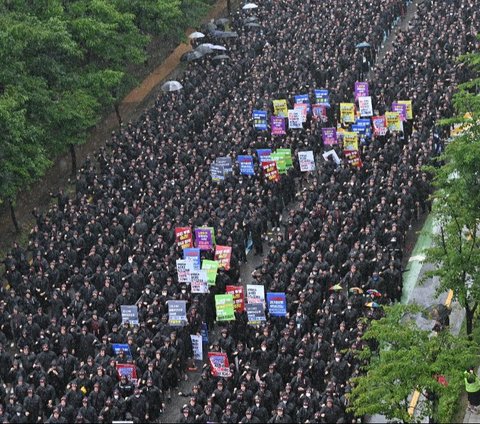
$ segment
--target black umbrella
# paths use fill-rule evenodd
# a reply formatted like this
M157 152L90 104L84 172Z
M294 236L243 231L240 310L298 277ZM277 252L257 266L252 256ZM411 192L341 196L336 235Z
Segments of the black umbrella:
M211 59L216 60L221 60L230 59L230 57L229 56L224 54L220 54L220 55L215 56Z
M259 23L253 22L249 22L251 23L246 23L245 25L246 27L255 28L261 28L261 25Z
M190 51L188 52L187 52L181 56L181 61L186 62L188 62L200 59L201 58L205 55L198 51Z
M231 38L238 37L238 33L237 32L223 31L214 31L213 34L214 37L219 38Z
M362 42L358 44L357 43L356 48L366 48L370 47L370 44L366 42Z

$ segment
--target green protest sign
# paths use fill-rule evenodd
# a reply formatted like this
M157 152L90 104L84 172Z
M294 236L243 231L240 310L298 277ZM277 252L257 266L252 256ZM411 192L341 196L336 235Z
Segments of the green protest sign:
M234 302L232 294L225 294L221 295L215 295L215 301L216 309L217 321L229 321L235 319L234 312Z
M206 259L202 261L202 270L206 270L207 272L207 281L209 286L214 286L216 281L217 272L219 267L219 263L217 261L211 260L206 260Z

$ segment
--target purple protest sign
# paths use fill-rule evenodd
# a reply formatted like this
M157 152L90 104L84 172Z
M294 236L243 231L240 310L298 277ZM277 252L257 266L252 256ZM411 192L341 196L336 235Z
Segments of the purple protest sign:
M337 133L336 128L332 127L333 128L322 128L322 134L323 144L326 145L332 145L337 144Z
M276 116L272 116L271 119L271 131L272 135L284 135L286 134L285 123L285 119L282 117Z
M208 227L209 228L196 228L195 231L195 247L199 248L201 250L208 250L213 249L213 244L212 229Z
M367 82L355 82L354 92L355 94L355 99L359 98L357 97L362 97L369 96L369 87Z
M393 102L392 104L391 111L394 112L398 112L400 116L400 120L402 121L406 121L407 119L407 106L408 105L404 104Z

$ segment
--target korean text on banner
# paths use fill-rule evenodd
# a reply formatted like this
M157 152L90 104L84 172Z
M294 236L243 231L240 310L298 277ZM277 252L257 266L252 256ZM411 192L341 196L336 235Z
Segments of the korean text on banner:
M262 162L262 168L268 181L278 182L280 179L280 175L275 161L270 161L266 162Z
M237 161L239 165L240 170L240 174L245 175L254 175L255 173L254 168L253 157L249 155L241 155L237 157Z
M262 110L254 110L253 112L254 128L261 131L266 130L267 130L267 112Z
M190 273L191 287L191 292L194 293L204 293L202 294L208 293L208 275L206 270L195 270L197 271L193 271Z
M271 134L274 135L284 135L286 134L286 130L285 117L273 116L271 118Z
M200 335L190 335L191 340L192 344L193 354L193 359L196 360L203 360L203 349L202 336Z
M402 131L403 129L402 123L399 112L385 112L385 116L387 128L391 131Z
M330 107L329 95L329 91L325 89L316 89L314 90L315 98L315 103L325 105L326 107Z
M226 293L228 294L232 294L234 302L234 308L235 312L243 312L245 308L244 290L243 286L226 285Z
M258 149L256 150L259 160L259 162L266 162L271 161L271 157L270 156L272 152L272 150L270 149Z
M186 311L186 300L167 300L168 310L168 318L169 316L168 322L171 326L178 327L184 326L187 322Z
M209 250L213 249L213 229L210 227L201 227L195 229L195 246L203 250Z
M265 301L265 297L264 286L262 285L257 285L247 284L247 302L250 303L262 303Z
M277 116L287 117L288 112L288 108L286 99L280 99L278 100L273 100L274 111L274 115Z
M372 101L370 96L360 96L362 97L358 97L358 100L360 115L365 117L369 117L373 116L373 110Z
M409 120L413 119L413 110L412 101L410 100L398 100L397 103L406 105L407 119Z
M230 263L232 251L232 247L230 246L224 246L216 245L215 252L214 260L218 262L219 264L219 268L222 268L226 270L226 271L230 270Z
M208 271L207 272L207 277L208 285L211 286L215 285L217 273L219 266L218 262L213 260L206 260L206 259L202 261L202 270Z
M357 99L360 97L364 97L369 96L369 87L367 82L355 82L354 91L355 99Z
M378 136L382 136L386 135L387 131L385 116L374 116L373 118L372 116L372 121L374 130L374 134Z
M175 229L176 245L182 249L189 248L193 247L193 236L191 227L176 227Z
M302 152L298 152L299 163L301 172L307 172L314 171L315 169L315 163L313 151L304 151Z
M139 325L138 310L138 309L137 305L121 305L121 311L122 325L128 323L132 325Z
M235 319L234 310L233 294L220 294L215 296L216 315L217 321L230 321Z
M263 303L247 303L246 305L248 324L251 325L260 325L261 323L266 321L264 305Z
M298 109L291 109L293 110L288 110L288 123L289 129L299 129L303 128L303 121L301 113Z
M232 375L230 370L228 358L226 353L220 352L208 352L208 355L211 371L212 376L217 377L224 378L228 378Z
M355 107L354 103L340 103L340 121L343 123L353 123L355 120Z
M201 267L200 250L199 248L187 248L183 250L183 259L187 259L192 261L194 265L194 269L198 270Z
M354 132L344 132L343 135L343 146L344 150L357 150L359 149L358 140L358 134Z
M322 128L322 137L324 146L334 145L337 144L337 133L336 128L332 127L333 128Z
M285 293L279 292L278 293L274 292L268 292L267 295L267 306L270 316L282 317L286 316L287 312L286 296Z

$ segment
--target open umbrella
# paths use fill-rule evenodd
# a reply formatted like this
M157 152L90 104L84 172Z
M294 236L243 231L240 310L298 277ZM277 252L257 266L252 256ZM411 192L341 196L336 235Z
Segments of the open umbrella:
M226 51L227 49L226 47L219 45L213 45L210 47L214 50Z
M366 307L377 308L381 307L380 306L378 303L374 302L369 302L365 304Z
M382 295L378 290L374 289L369 289L367 290L367 294L368 294L375 297L381 297Z
M188 62L192 61L197 60L203 57L204 55L203 53L193 50L195 51L191 51L187 52L181 56L181 61Z
M214 31L213 34L214 37L219 38L231 38L238 37L238 33L237 32L225 31Z
M177 91L183 88L183 86L180 82L173 80L172 81L168 81L163 84L161 88L162 90L166 92Z
M357 43L356 48L366 48L370 47L370 44L366 42L362 42L358 44Z
M195 39L204 38L205 36L206 35L201 32L195 31L196 32L192 32L189 36L190 39Z
M204 55L207 54L213 53L213 44L205 43L204 44L200 44L199 46L195 48L195 51L199 52Z
M351 292L357 294L363 294L363 289L362 289L358 287L353 287L348 290Z
M251 16L249 17L248 17L245 19L244 20L245 23L248 23L257 21L259 19L255 16Z
M242 8L244 10L249 10L258 8L258 5L257 5L253 3L249 3L245 4Z
M230 59L228 55L222 54L218 55L217 55L212 58L214 60L223 60Z
M337 291L342 290L342 289L341 285L337 284L335 285L329 288L331 289L328 290L333 291Z
M254 28L258 28L262 26L259 23L255 22L248 22L250 23L246 23L245 26L247 27Z

